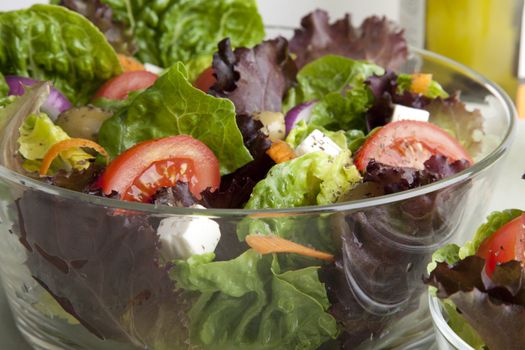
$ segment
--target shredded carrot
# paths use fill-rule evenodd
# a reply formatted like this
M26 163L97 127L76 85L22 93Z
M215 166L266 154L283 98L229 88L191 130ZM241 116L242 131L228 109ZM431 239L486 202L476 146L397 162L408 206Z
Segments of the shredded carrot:
M58 142L51 147L46 154L42 162L39 172L41 176L45 176L47 173L54 159L62 152L71 148L79 147L86 148L91 148L95 150L102 155L108 159L109 155L103 147L93 141L85 139L76 138L72 138Z
M132 57L120 54L118 54L118 57L121 65L124 71L124 72L133 71L141 71L145 70L145 67L137 60Z
M423 94L427 93L430 85L432 81L432 74L427 74L419 73L417 74L413 74L412 76L411 89L410 87L411 92L418 94Z
M332 254L321 252L279 237L274 235L269 236L259 235L250 235L245 238L247 244L258 253L264 255L274 253L293 253L301 255L329 261L333 261L334 257Z
M294 152L291 148L286 142L280 140L276 140L278 141L273 142L270 148L265 152L277 163L282 163L290 160L296 157Z

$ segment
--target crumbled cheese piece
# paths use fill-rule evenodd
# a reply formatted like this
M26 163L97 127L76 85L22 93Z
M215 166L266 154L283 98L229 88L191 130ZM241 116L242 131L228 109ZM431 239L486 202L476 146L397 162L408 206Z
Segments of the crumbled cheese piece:
M327 136L319 130L315 130L307 136L295 150L296 156L302 156L302 155L319 151L322 151L330 155L335 157L341 152L341 148L333 141Z
M162 258L166 261L170 261L174 259L186 259L194 255L214 252L220 239L221 235L218 223L208 218L193 216L188 216L184 217L171 217L163 219L160 223L157 232L160 238ZM206 209L203 206L195 205L194 208Z
M428 122L430 116L429 112L425 110L408 107L395 104L394 111L392 117L392 122L403 120L410 120Z

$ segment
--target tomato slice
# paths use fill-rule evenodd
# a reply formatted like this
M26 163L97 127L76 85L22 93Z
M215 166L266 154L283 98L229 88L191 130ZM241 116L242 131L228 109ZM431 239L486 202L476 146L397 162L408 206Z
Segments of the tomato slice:
M150 87L154 84L158 77L156 74L142 70L144 71L129 71L111 79L104 84L96 93L95 98L100 97L117 100L126 99L130 92L145 89Z
M491 276L496 264L500 264L514 260L520 261L525 264L525 214L522 215L510 221L489 237L482 242L476 253L479 256L486 260L486 273Z
M445 131L437 126L427 122L407 120L392 122L383 127L372 135L368 139L358 151L355 161L357 168L361 171L365 171L369 161L373 159L381 163L392 166L403 167L409 167L419 169L424 169L424 162L428 160L431 156L439 154L445 156L453 161L460 160L466 160L473 165L473 160L469 154L461 145L458 141Z
M216 78L214 75L214 71L212 67L209 67L202 72L196 80L194 84L194 86L202 91L207 93L210 89L216 82Z
M159 188L175 186L177 181L188 182L190 190L195 197L201 199L201 192L209 188L213 191L218 188L220 181L220 174L219 163L213 152L202 142L186 135L178 135L144 142L136 145L123 153L110 163L101 177L99 184L106 196L115 191L120 194L122 200L142 202L149 202Z

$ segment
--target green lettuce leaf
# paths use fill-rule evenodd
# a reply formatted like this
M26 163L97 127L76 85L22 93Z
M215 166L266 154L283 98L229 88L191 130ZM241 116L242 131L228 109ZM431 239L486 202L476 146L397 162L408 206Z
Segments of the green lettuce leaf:
M298 86L289 91L285 104L285 111L287 111L295 106L308 101L321 99L328 94L336 92L340 94L352 88L358 88L363 86L365 79L374 74L379 75L384 74L384 69L376 65L354 60L339 56L327 55L308 64L299 71L297 78L298 82Z
M267 177L256 185L248 202L244 208L248 209L277 208L287 208L310 205L320 205L333 203L361 180L361 176L351 161L351 155L349 151L343 151L335 158L323 152L316 152L307 154L293 160L275 165L269 172Z
M0 98L4 98L8 95L9 91L9 86L8 86L4 76L0 71Z
M450 265L454 264L460 260L459 255L459 251L460 247L455 244L448 244L435 251L432 255L432 261L428 264L427 268L427 272L430 274L435 268L439 262L445 262Z
M448 324L453 331L467 343L476 350L486 350L485 344L473 327L469 324L458 310L452 301L447 299L442 301L443 305L448 317Z
M432 80L429 86L427 91L423 96L433 99L440 97L443 98L448 98L449 95L436 80ZM412 75L408 74L399 74L397 78L398 90L399 93L403 93L405 91L410 91L412 83Z
M459 258L464 259L468 256L474 255L481 244L485 239L495 233L497 230L510 221L519 216L524 212L517 209L508 209L503 211L497 211L490 214L487 218L486 222L478 228L472 240L465 243L465 245L459 249Z
M373 103L373 96L367 86L363 85L359 85L354 87L346 92L346 97L337 92L329 93L319 100L312 110L309 122L310 125L318 126L322 126L329 130L335 131L340 130L357 130L366 131L366 113Z
M216 51L216 43L229 36L233 48L242 46L249 47L260 43L265 37L264 25L257 9L256 0L179 0L166 11L160 26L159 31L163 34L160 40L161 61L164 66L168 66L178 61L187 63L191 74L190 78L194 78L206 68L211 65L213 55Z
M5 74L18 75L40 80L52 81L54 86L62 92L74 103L83 103L89 100L102 83L122 71L117 55L104 36L92 23L82 16L59 6L47 5L35 5L29 9L0 13L0 71Z
M135 97L128 106L106 121L102 126L99 133L99 142L113 158L141 141L181 134L189 135L203 142L212 150L219 160L222 174L230 173L253 160L248 150L244 145L242 136L236 123L234 106L231 101L210 96L195 88L188 82L185 67L181 62L171 68L157 80L153 86Z
M272 350L291 349L314 350L330 339L335 339L339 333L336 321L327 311L329 303L324 285L319 280L317 267L313 267L281 273L281 268L275 257L259 255L250 249L236 258L229 261L213 262L213 254L192 257L186 261L177 261L175 267L170 274L180 288L196 292L196 299L190 311L190 332L192 345L197 345L201 349L218 349L239 350L243 349Z
M194 80L203 70L211 65L213 55L216 50L217 43L228 36L234 47L250 47L261 42L265 36L264 26L255 0L217 0L213 1L199 0L183 0L175 1L155 0L151 1L139 0L102 0L113 9L115 18L126 24L134 33L138 50L137 57L142 61L165 67L169 67L179 61L185 63L188 68L190 80Z
M20 135L18 139L19 148L19 152L25 159L23 166L27 171L32 172L38 171L42 160L50 148L56 143L70 138L58 125L57 127L45 113L32 115L27 118L19 129ZM53 163L51 170L65 169L66 171L87 169L91 164L91 162L95 157L87 153L80 148L71 148L60 153Z

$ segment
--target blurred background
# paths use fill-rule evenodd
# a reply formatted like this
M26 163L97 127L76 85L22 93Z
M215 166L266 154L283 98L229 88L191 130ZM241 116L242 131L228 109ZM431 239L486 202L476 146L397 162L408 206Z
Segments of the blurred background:
M277 26L298 26L303 15L317 8L325 8L335 20L346 12L351 12L354 25L358 25L365 17L373 14L388 17L398 22L405 28L408 41L416 47L423 47L454 59L475 69L500 85L516 100L522 116L525 115L525 88L519 88L520 78L525 80L525 62L520 65L520 61L525 61L525 45L520 53L520 38L522 34L523 0L337 0L258 0L260 10L267 24ZM25 7L34 3L43 3L49 0L0 0L0 10L7 10Z

